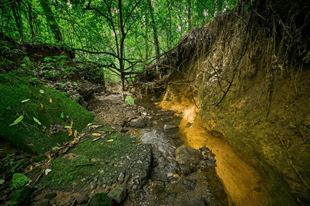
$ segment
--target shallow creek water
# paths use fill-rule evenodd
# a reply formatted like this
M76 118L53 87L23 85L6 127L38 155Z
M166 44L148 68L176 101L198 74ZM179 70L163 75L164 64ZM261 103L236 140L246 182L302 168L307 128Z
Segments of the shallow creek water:
M144 103L143 106L151 110L161 110L174 111L175 113L171 120L165 123L165 119L159 119L158 123L156 122L156 126L163 128L163 124L174 124L179 126L179 135L173 137L172 140L176 146L181 146L182 144L197 149L205 146L211 149L215 156L217 162L216 171L223 183L226 191L230 198L230 205L245 206L259 206L268 205L268 201L267 186L258 170L252 166L250 160L232 147L221 134L217 133L212 134L212 132L207 130L205 125L197 114L198 110L195 105L185 98L180 101L162 101L154 104L150 103ZM155 125L152 125L153 129Z

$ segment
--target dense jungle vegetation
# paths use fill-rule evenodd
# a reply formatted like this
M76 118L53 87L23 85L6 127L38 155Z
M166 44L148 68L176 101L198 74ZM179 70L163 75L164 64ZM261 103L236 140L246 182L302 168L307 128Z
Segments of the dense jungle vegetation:
M76 63L86 65L99 74L105 73L107 79L120 77L123 82L126 80L130 81L133 74L144 69L176 45L185 34L190 30L197 27L202 27L214 17L223 11L233 8L237 4L236 0L225 1L221 0L185 0L179 1L165 0L138 0L134 1L110 0L87 1L83 0L53 0L49 1L41 0L5 0L0 4L1 44L1 51L7 55L1 55L1 65L5 66L16 63L10 58L3 57L25 53L25 47L16 50L7 45L5 38L9 38L13 41L23 43L56 45L62 49L66 47L76 54ZM55 61L55 58L66 58L69 54L65 54L61 57L57 56L44 59L46 61ZM42 54L44 49L40 52L31 52L36 56L48 57L52 54Z

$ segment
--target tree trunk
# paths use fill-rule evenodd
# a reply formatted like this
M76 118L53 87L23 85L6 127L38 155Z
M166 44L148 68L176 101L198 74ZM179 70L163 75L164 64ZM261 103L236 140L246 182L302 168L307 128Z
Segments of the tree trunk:
M16 5L14 1L12 4L12 6L13 14L15 19L16 25L18 29L18 31L20 35L20 37L22 41L24 40L23 29L22 24L22 20L21 15L19 11L20 9L19 5Z
M54 15L49 4L49 1L43 0L39 0L42 7L45 13L46 19L54 35L56 40L60 42L64 41L60 30L54 17Z
M191 0L188 0L188 27L190 31L191 29L191 20L192 22L191 17Z
M125 73L124 68L125 70L124 59L124 43L126 35L124 31L123 17L122 14L122 0L118 0L119 12L119 23L121 35L120 44L120 50L119 59L120 69L122 85L122 90L125 91Z
M153 30L154 42L155 46L156 58L159 59L160 57L160 50L158 37L157 28L155 22L155 20L153 8L151 2L151 0L148 0L149 7L151 16L151 23Z
M28 6L29 23L32 37L32 39L31 37L33 43L35 35L34 31L33 26L32 9L32 6L30 1L27 2Z
M222 10L223 0L217 0L217 10L219 14Z

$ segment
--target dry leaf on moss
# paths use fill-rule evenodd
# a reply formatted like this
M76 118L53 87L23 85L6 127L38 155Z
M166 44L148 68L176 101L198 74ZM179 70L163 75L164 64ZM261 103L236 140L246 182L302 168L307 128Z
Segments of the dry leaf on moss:
M73 135L72 134L72 129L70 128L68 128L69 136Z

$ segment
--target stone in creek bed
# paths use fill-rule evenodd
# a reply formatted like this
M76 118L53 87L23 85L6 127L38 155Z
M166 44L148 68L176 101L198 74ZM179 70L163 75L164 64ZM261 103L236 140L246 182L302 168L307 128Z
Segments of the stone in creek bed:
M169 134L174 133L178 131L178 126L174 125L164 125L164 129L165 133Z
M144 119L143 118L140 118L132 120L129 124L129 126L137 128L142 128L146 127L146 123Z

